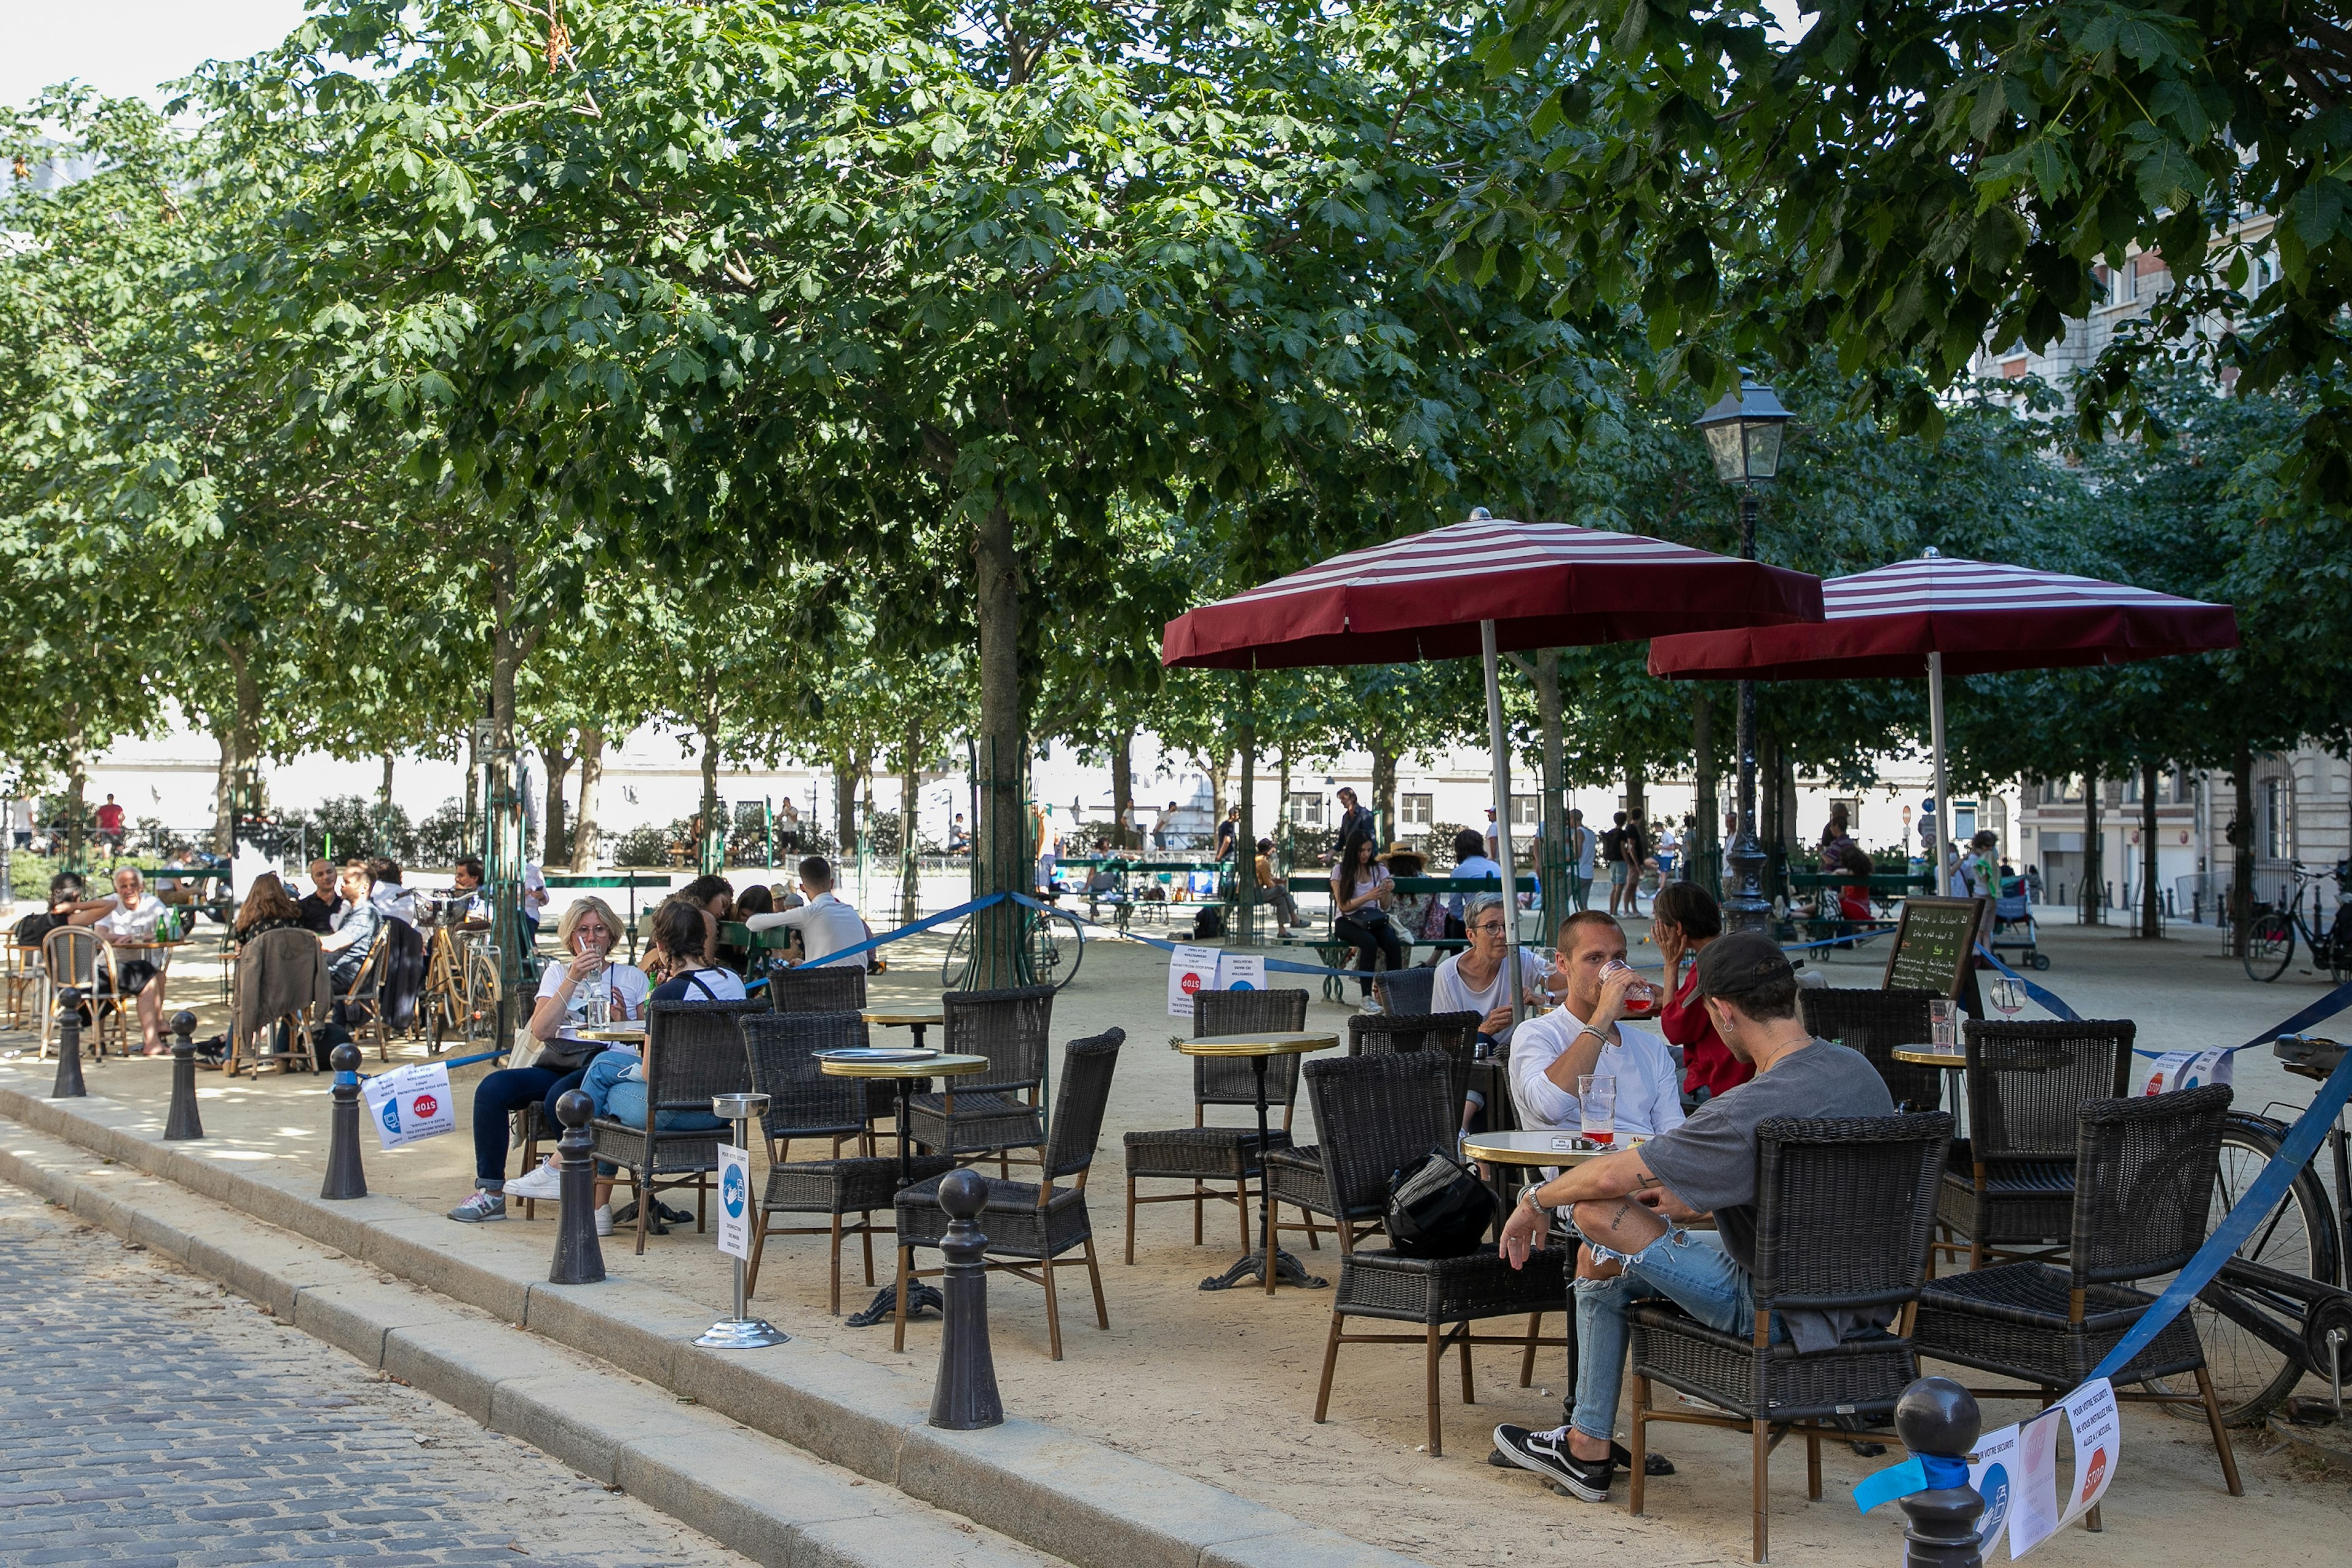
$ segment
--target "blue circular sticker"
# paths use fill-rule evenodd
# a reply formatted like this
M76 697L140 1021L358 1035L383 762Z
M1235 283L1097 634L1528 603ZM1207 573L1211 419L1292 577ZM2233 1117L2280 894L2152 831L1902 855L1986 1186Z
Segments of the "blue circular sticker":
M1986 1505L1980 1520L1978 1539L1980 1545L1991 1542L2004 1523L2011 1503L2011 1487L2004 1467L1996 1461L1986 1470L1978 1489Z
M744 1213L746 1203L746 1182L741 1166L730 1165L725 1172L722 1183L722 1201L727 1213L732 1217L740 1217Z

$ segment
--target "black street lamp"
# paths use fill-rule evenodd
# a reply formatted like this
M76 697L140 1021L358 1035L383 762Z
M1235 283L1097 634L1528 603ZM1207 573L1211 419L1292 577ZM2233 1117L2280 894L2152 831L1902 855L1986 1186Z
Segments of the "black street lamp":
M1709 408L1696 423L1706 437L1720 479L1739 488L1740 557L1754 560L1757 509L1755 485L1776 478L1780 458L1782 427L1794 419L1768 385L1761 385L1743 370L1739 387ZM1724 907L1725 930L1768 929L1771 909L1762 891L1762 874L1768 858L1756 833L1756 700L1753 681L1738 682L1737 730L1738 825L1725 858L1738 879Z

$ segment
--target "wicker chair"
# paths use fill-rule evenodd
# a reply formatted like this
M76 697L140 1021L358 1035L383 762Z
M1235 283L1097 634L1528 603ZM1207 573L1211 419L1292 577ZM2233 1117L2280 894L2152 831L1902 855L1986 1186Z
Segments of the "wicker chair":
M1452 1082L1457 1119L1461 1115L1475 1057L1476 1037L1482 1016L1472 1011L1437 1015L1425 1012L1402 1016L1358 1014L1349 1018L1349 1056L1436 1051L1445 1055L1454 1065Z
M840 1143L865 1133L863 1081L824 1075L815 1052L866 1046L867 1027L857 1012L748 1014L740 1024L752 1089L771 1098L763 1121L772 1163L761 1205L746 1282L746 1297L755 1292L765 1240L769 1235L830 1235L830 1311L841 1313L840 1255L845 1234L856 1234L863 1244L866 1285L874 1286L873 1210L889 1208L901 1184L897 1156L841 1157ZM917 1155L910 1162L910 1177L918 1181L943 1174L954 1165L947 1156ZM832 1157L791 1162L790 1144L795 1139L830 1141ZM829 1215L829 1226L774 1230L769 1216L779 1214ZM860 1216L855 1225L844 1224L850 1213Z
M1434 966L1418 965L1383 972L1376 982L1376 989L1382 994L1386 1012L1391 1015L1428 1015L1433 1009Z
M1318 1144L1270 1151L1265 1163L1275 1222L1264 1237L1266 1279L1272 1281L1281 1204L1333 1219L1342 1254L1352 1254L1358 1236L1380 1227L1385 1214L1391 1176L1433 1148L1453 1149L1457 1136L1460 1100L1453 1095L1454 1062L1446 1055L1435 1052L1370 1054L1308 1062L1303 1069L1320 1141ZM1307 1226L1310 1246L1318 1246L1311 1219Z
M1964 1030L1969 1138L1955 1142L1938 1205L1939 1252L1956 1256L1963 1249L1951 1237L1965 1237L1971 1268L1983 1268L1990 1260L2054 1259L2073 1231L2078 1108L2084 1100L2120 1098L2125 1094L2137 1026L2129 1020L2025 1023L1969 1021Z
M944 1049L949 1053L983 1056L992 1062L988 1069L956 1079L950 1111L948 1094L920 1094L912 1099L908 1127L916 1142L933 1152L957 1155L995 1153L999 1158L1001 1176L1009 1175L1009 1151L1040 1147L1045 1139L1040 1096L1046 1075L1053 987L945 993L942 996Z
M2024 1261L1933 1280L1921 1291L1916 1336L1919 1352L2021 1381L2032 1386L1976 1389L1978 1398L2032 1399L2043 1405L2083 1382L2156 1299L2129 1282L2177 1273L2205 1242L2222 1130L2232 1095L2228 1086L2216 1085L2152 1097L2087 1100L2080 1104L2067 1268ZM2203 1405L2230 1495L2243 1495L2232 1451L2191 1315L2181 1313L2113 1377L2114 1384L2141 1384L2193 1373L2196 1394L2143 1387L2117 1399ZM2087 1523L2100 1527L2095 1508Z
M635 1253L642 1255L658 1194L684 1185L696 1188L698 1232L706 1227L709 1173L717 1169L717 1150L724 1127L709 1116L714 1095L751 1090L748 1059L737 1020L770 1009L763 1000L714 1002L650 1001L646 1006L645 1056L648 1125L641 1129L609 1117L594 1117L590 1125L594 1157L625 1170L637 1202ZM672 1131L660 1129L664 1111L700 1117L711 1125Z
M1874 1119L1767 1121L1759 1126L1753 1329L1748 1335L1706 1328L1668 1302L1639 1301L1628 1313L1634 1393L1630 1434L1630 1512L1643 1511L1647 1424L1673 1420L1750 1433L1753 1560L1768 1560L1768 1457L1780 1439L1793 1431L1806 1438L1808 1498L1822 1498L1820 1439L1848 1439L1849 1432L1817 1424L1835 1415L1888 1414L1917 1373L1914 1342L1898 1331L1874 1331L1811 1354L1769 1338L1772 1312L1794 1310L1856 1311L1890 1317L1916 1300L1927 1276L1937 1183L1952 1126L1948 1112ZM1653 1381L1718 1406L1726 1415L1650 1408Z
M1242 1251L1250 1247L1249 1204L1251 1181L1260 1175L1258 1135L1254 1121L1256 1094L1255 1071L1251 1058L1194 1057L1195 1121L1191 1128L1125 1132L1123 1142L1127 1181L1125 1263L1135 1262L1136 1214L1139 1205L1190 1202L1194 1210L1193 1246L1202 1245L1205 1201L1234 1202L1238 1212ZM1255 1031L1297 1031L1304 1029L1309 995L1304 991L1200 991L1193 995L1195 1037ZM1269 1147L1288 1147L1300 1058L1286 1054L1265 1058L1267 1104L1280 1107L1282 1125L1266 1135ZM1253 1121L1249 1126L1208 1126L1204 1110L1212 1106L1253 1108ZM1191 1192L1138 1195L1139 1179L1189 1181ZM1233 1183L1233 1193L1209 1192L1205 1183Z
M1447 1347L1459 1346L1462 1403L1475 1405L1470 1346L1504 1345L1522 1348L1519 1387L1530 1386L1538 1346L1570 1347L1572 1338L1538 1336L1543 1313L1572 1310L1568 1292L1569 1248L1551 1247L1532 1251L1524 1268L1515 1269L1490 1246L1460 1258L1438 1259L1403 1258L1387 1249L1360 1249L1343 1258L1315 1414L1317 1423L1325 1422L1339 1345L1374 1343L1422 1344L1424 1348L1426 1443L1432 1458L1443 1455L1439 1392L1441 1361ZM1342 1324L1349 1315L1421 1324L1423 1333L1344 1333ZM1475 1320L1527 1314L1525 1335L1475 1335L1468 1328Z
M362 961L348 989L340 996L341 1020L351 1027L354 1041L363 1051L366 1036L372 1030L380 1060L388 1060L389 1025L384 1002L383 980L391 959L393 945L386 931L380 932L366 959ZM397 922L387 920L387 927ZM315 1069L315 1059L308 1065Z
M987 1202L977 1221L988 1238L989 1268L1044 1286L1052 1360L1062 1356L1054 1259L1074 1248L1082 1248L1100 1330L1108 1330L1108 1320L1085 1194L1086 1178L1094 1159L1124 1032L1116 1028L1068 1043L1038 1184L986 1178ZM898 1286L895 1348L903 1352L909 1281L932 1272L914 1270L912 1248L940 1246L950 1221L937 1196L943 1176L933 1176L897 1194L895 1205L898 1237ZM1055 1184L1065 1175L1076 1178L1067 1188Z
M866 971L859 965L843 965L777 967L770 972L770 994L774 1010L780 1013L862 1013L868 1008ZM867 1124L861 1147L866 1154L874 1154L872 1123L897 1116L897 1085L893 1079L865 1079L863 1102ZM913 1086L916 1092L928 1092L931 1087L929 1079L920 1079Z
M1915 1047L1931 1040L1929 1005L1939 994L1925 989L1822 988L1799 991L1805 1027L1816 1037L1842 1044L1865 1057L1885 1080L1898 1111L1931 1111L1941 1108L1943 1068L1897 1062L1891 1054L1898 1047Z
M121 998L114 994L102 941L90 927L53 928L42 940L42 956L40 1059L51 1054L59 993L70 988L78 992L92 1017L91 1038L85 1043L103 1057L108 1026L110 1022L119 1039L126 1039Z

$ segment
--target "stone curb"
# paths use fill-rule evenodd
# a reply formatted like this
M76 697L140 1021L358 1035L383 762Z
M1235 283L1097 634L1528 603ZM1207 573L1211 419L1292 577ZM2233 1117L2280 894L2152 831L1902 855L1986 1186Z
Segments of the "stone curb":
M928 1375L901 1374L796 1341L751 1360L691 1345L710 1314L666 1292L622 1278L583 1288L546 1284L547 1246L434 1223L388 1197L330 1203L314 1196L311 1173L274 1178L205 1158L204 1144L162 1142L160 1117L100 1097L54 1102L23 1071L0 1068L0 1115L180 1186L614 1365L764 1434L1083 1568L1249 1568L1278 1563L1293 1568L1424 1568L1414 1560L1339 1534L1087 1438L1014 1417L984 1433L945 1433L928 1426ZM394 1304L323 1287L294 1298L295 1321L349 1350L375 1332L378 1350L352 1352L380 1365L400 1342ZM125 1235L139 1216L128 1212L107 1226ZM451 1401L473 1412L472 1394Z
M83 1152L43 1138L16 1135L0 1153L0 1175L89 1221L217 1279L277 1316L605 1485L617 1486L703 1534L773 1568L902 1568L910 1561L986 1568L1040 1568L1041 1554L924 1506L810 1459L782 1443L513 1328L405 1286L385 1284L366 1266L301 1243L146 1174L109 1169L77 1172Z

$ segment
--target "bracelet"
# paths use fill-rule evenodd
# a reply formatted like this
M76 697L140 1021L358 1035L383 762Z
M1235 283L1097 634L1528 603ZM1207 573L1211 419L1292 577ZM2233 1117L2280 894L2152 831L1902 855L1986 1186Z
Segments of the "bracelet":
M1580 1029L1578 1036L1571 1039L1571 1047L1575 1043L1575 1039L1580 1039L1585 1035L1591 1035L1601 1041L1604 1047L1609 1044L1608 1038L1602 1031L1588 1025Z

